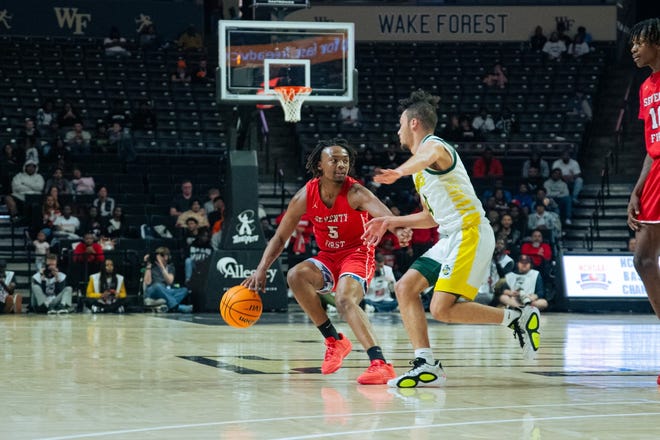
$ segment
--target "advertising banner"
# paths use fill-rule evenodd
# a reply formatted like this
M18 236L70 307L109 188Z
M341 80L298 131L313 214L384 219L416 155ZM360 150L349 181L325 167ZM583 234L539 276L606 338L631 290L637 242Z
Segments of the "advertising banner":
M621 254L617 255L563 255L563 264L565 287L565 294L567 298L594 298L607 299L630 298L647 298L646 291L641 280L634 267L632 254Z
M448 6L420 7L403 7L385 6L381 7L357 6L315 6L312 1L312 8L298 10L287 15L286 20L293 21L340 22L355 22L356 40L362 41L527 41L538 24L543 27L546 36L556 28L558 22L564 22L569 35L574 35L579 26L584 26L596 41L616 41L616 5L592 6L473 6L452 7Z

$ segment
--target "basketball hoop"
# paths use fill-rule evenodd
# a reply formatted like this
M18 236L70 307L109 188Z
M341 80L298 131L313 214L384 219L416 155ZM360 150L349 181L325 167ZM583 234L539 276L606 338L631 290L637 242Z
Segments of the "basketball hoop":
M298 86L280 86L268 90L269 95L270 94L276 95L279 100L284 111L284 119L288 122L299 122L301 118L301 108L305 99L312 91L312 87Z

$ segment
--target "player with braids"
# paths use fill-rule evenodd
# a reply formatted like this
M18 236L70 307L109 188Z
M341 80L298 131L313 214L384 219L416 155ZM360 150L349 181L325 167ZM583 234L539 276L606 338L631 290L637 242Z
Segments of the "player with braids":
M287 274L287 281L297 301L325 338L326 352L321 368L323 374L331 374L340 368L343 360L351 351L352 345L347 337L337 331L321 304L319 295L326 295L335 292L335 302L337 309L349 325L370 359L370 367L356 380L361 384L385 384L395 376L394 368L386 360L376 340L375 334L366 314L359 305L375 272L375 246L365 244L362 239L365 225L370 218L393 214L374 194L348 175L356 159L356 153L345 140L333 139L320 142L309 156L306 167L313 177L293 197L274 235L268 243L260 262L254 273L241 284L251 289L264 291L267 270L283 250L302 216L305 212L313 225L313 230L320 253L290 268ZM393 230L404 245L411 237L410 229Z
M437 121L436 109L438 98L418 89L407 99L401 100L400 129L398 133L402 147L409 149L413 156L395 169L382 169L373 179L379 183L392 184L401 177L411 175L423 206L423 211L405 216L388 216L376 218L370 221L363 237L367 243L377 243L387 229L403 227L420 228L439 227L440 239L434 246L416 260L397 283L395 289L403 322L414 349L415 357L408 372L388 382L390 387L407 388L422 386L437 386L444 382L445 374L439 361L435 360L428 336L428 325L421 299L420 293L430 286L435 288L429 309L434 318L447 323L498 324L510 327L518 339L526 358L533 358L539 347L539 312L535 307L527 306L517 309L501 309L473 302L479 287L486 279L495 244L494 234L461 160L453 146L433 134Z
M658 265L660 254L660 176L660 18L651 18L638 23L631 29L632 57L637 67L651 67L651 74L641 85L639 94L640 102L639 118L644 121L644 136L647 153L637 182L631 194L628 209L628 225L635 232L637 243L633 261L646 289L651 305L657 317L660 318L660 269ZM656 381L660 386L660 375Z

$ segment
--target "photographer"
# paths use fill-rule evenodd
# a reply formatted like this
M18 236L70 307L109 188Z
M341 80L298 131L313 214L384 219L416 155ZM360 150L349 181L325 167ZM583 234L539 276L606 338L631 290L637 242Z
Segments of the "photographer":
M173 287L175 276L175 267L170 261L170 250L166 247L160 247L156 249L156 255L152 262L148 253L144 258L145 266L144 278L145 294L145 300L150 299L154 300L161 299L165 300L169 311L176 311L182 313L192 313L192 306L181 304L181 302L189 293L187 288L183 287Z
M371 281L364 299L366 305L370 305L374 308L376 312L387 312L395 310L398 305L394 293L394 287L396 280L392 268L384 263L384 258L382 254L378 253L375 257L376 264L374 276Z
M46 264L40 271L33 275L31 286L32 290L31 299L31 308L34 312L53 314L65 314L71 312L72 300L72 288L66 285L66 275L58 270L57 266L58 260L56 254L48 254L46 257Z
M7 264L5 260L0 260L0 313L11 313L20 314L22 310L22 297L14 292L15 288L15 284L13 281L15 272L6 270Z

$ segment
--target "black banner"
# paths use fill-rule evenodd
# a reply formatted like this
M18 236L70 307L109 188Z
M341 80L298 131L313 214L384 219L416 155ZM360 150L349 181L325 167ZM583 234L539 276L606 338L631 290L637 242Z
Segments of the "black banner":
M40 0L0 0L0 35L63 36L107 37L111 27L116 26L124 38L134 38L143 28L153 23L158 34L165 40L175 39L191 24L195 25L200 32L203 30L203 8L195 2L168 2L149 0L117 0L113 1L79 0L47 1Z

